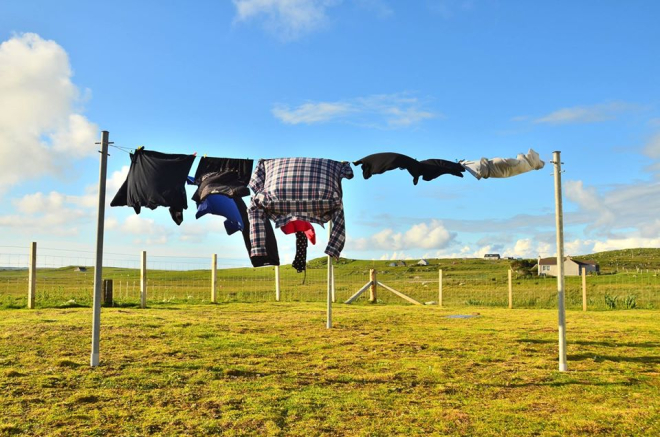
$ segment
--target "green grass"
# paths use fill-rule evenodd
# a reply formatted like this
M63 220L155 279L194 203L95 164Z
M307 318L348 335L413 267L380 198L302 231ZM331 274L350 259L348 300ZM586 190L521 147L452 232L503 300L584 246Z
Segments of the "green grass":
M335 282L338 301L344 301L369 281L369 269L375 269L380 281L422 302L438 300L438 270L443 269L443 297L445 305L454 306L469 305L508 306L507 272L512 260L454 259L432 259L430 266L417 266L414 261L400 267L389 267L390 261L373 261L340 259L335 266ZM660 303L660 249L633 249L635 250L605 252L582 257L600 260L603 275L590 275L587 279L589 308L593 310L626 309L659 309ZM152 306L175 303L206 304L210 302L211 270L166 270L167 265L153 264L148 271L148 303ZM37 308L91 306L92 300L94 269L90 267L86 273L75 272L73 266L55 269L39 269L37 275ZM266 302L275 300L274 267L222 269L218 271L218 302ZM320 302L326 299L326 258L310 260L304 285L301 275L287 265L280 267L281 277L282 300L298 302ZM513 287L514 306L526 308L555 308L557 300L556 278L525 275L523 270L515 270ZM140 271L136 269L104 267L103 277L114 281L115 302L121 306L134 306L140 303ZM0 271L0 308L21 308L27 305L28 272L24 271ZM582 309L581 278L566 277L566 308ZM389 303L401 302L398 298L382 290L378 297L380 302Z
M333 330L325 330L325 309L322 303L233 303L220 305L172 305L146 309L110 308L102 312L101 367L89 368L91 310L83 309L6 310L0 313L0 436L19 435L91 436L140 435L270 435L274 436L509 435L660 435L660 328L655 311L567 312L569 372L557 372L557 311L466 307L450 309L396 305L335 305ZM449 319L448 314L476 314L477 318Z

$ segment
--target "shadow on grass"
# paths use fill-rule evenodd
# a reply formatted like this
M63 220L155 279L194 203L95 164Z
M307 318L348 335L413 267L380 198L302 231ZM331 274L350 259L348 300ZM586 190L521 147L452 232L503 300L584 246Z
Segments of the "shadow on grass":
M660 363L660 356L622 356L602 355L591 353L587 353L583 354L567 355L567 361L581 361L591 359L597 362L601 361L624 362L639 363L656 364Z
M559 381L537 382L516 383L506 384L496 384L490 385L491 387L506 388L515 388L538 387L544 387L542 386L551 387L578 386L608 387L619 386L629 386L639 382L638 380L634 379L629 381L611 382L602 382L580 381Z
M578 340L576 341L569 341L570 344L574 344L586 346L599 346L616 348L619 347L631 347L652 348L656 348L660 347L660 343L656 342L642 342L638 343L628 342L622 342L620 343L608 341L586 341ZM557 344L557 339L535 339L531 338L529 339L521 339L515 340L520 343L539 344Z

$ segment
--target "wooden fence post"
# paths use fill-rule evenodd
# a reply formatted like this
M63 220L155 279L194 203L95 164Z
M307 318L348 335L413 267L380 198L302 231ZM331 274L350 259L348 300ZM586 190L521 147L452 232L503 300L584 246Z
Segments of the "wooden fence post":
M36 293L36 270L37 248L37 243L32 241L30 248L29 272L28 289L28 309L35 309Z
M443 273L442 269L439 269L439 289L438 304L441 308L443 305Z
M586 268L582 268L582 293L583 307L583 311L587 311L587 295L586 274Z
M276 265L275 268L275 285L276 297L276 301L279 302L281 298L280 277L280 271L279 267L281 266Z
M141 277L140 281L141 295L141 308L146 308L147 292L147 252L142 250L141 259Z
M332 301L333 303L336 302L335 284L334 267L334 263L330 265L331 281L331 291Z
M369 301L372 303L376 303L377 301L377 273L375 269L370 269L370 280L372 284L370 288L370 297Z
M211 280L212 284L211 291L211 302L213 303L217 303L217 254L213 254L212 259L212 276Z
M102 302L101 300L102 305L106 305L113 306L113 279L104 279L102 283Z
M513 297L512 276L512 271L510 268L508 271L508 301L509 301L508 305L509 309L513 309Z

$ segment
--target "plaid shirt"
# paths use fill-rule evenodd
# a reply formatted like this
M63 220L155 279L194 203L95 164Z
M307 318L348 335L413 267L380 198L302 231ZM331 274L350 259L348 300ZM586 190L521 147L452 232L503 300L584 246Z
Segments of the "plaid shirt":
M252 175L249 186L255 192L248 211L250 223L250 236L252 247L250 256L266 256L264 221L270 218L275 222L276 227L281 227L293 220L302 220L323 225L332 220L333 226L325 253L338 258L345 243L345 222L342 198L341 178L354 178L350 163L318 158L282 158L280 159L261 159Z

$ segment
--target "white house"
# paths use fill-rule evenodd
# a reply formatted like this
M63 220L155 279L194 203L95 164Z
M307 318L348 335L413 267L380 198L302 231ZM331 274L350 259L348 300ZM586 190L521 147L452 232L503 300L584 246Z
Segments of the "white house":
M580 276L582 268L588 273L592 272L599 273L599 265L594 261L578 261L573 259L569 256L566 256L564 262L564 272L565 276ZM557 257L545 258L538 257L538 276L557 276L558 272L557 263Z
M421 260L417 262L417 265L426 266L430 265L428 264L430 263L426 260L425 259L421 259Z

